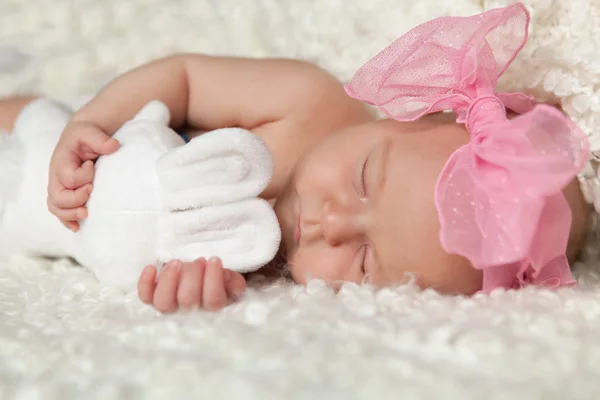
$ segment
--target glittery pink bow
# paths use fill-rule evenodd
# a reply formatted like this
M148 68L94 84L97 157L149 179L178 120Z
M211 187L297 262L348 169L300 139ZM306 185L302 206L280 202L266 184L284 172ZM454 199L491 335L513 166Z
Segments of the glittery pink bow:
M483 270L483 291L488 292L497 287L512 288L532 283L555 287L574 283L565 253L571 224L571 211L561 191L583 167L589 156L589 146L585 135L559 111L547 105L536 105L533 99L521 93L495 93L496 82L526 43L529 15L523 4L515 4L506 8L493 10L471 17L445 17L436 19L417 27L401 37L363 66L346 87L348 94L378 107L390 117L401 121L414 120L426 114L453 109L459 123L465 123L471 140L452 155L441 172L435 191L435 200L441 226L440 239L445 251L467 257L475 268ZM506 107L522 115L511 120L507 118Z

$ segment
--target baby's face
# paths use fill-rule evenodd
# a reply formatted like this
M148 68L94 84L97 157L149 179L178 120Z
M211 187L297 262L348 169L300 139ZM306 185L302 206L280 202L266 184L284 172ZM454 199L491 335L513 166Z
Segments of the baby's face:
M426 120L410 123L382 120L345 129L329 136L298 162L274 207L282 229L283 243L292 276L300 284L311 278L319 278L335 284L344 281L361 282L365 280L381 287L407 281L407 273L415 276L422 287L429 287L445 292L469 294L481 289L481 275L464 258L443 252L439 239L439 224L434 203L434 187L438 176L449 155L468 140L466 132L458 125Z

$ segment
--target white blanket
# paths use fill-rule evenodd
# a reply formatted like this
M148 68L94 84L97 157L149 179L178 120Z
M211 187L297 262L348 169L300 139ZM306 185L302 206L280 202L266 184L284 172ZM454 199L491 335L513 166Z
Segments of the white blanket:
M245 300L215 314L200 312L162 317L130 295L99 285L90 274L64 260L53 262L16 258L8 265L0 265L0 399L165 399L169 398L244 399L355 399L597 399L600 393L600 281L594 261L577 267L580 288L551 291L531 289L469 298L444 297L409 286L374 293L370 288L347 284L337 296L317 281L305 288L285 283L254 283ZM102 0L4 0L0 2L0 94L35 91L66 100L93 92L117 73L146 60L178 50L259 56L274 55L305 58L316 62L345 79L387 43L417 23L439 15L465 15L508 4L510 0L342 0ZM600 82L600 6L596 0L525 0L525 4L534 8L531 40L503 81L503 88L518 89L530 87L540 99L560 99L566 111L589 133L600 127L600 105L596 82Z

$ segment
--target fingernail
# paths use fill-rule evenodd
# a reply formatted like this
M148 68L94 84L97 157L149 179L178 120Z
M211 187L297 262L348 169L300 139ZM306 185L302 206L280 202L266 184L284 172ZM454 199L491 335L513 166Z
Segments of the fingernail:
M80 209L79 208L76 212L76 217L79 219L84 219L86 216L86 212L84 210Z
M182 269L183 265L183 263L181 261L177 260L174 263L174 264L173 268L177 270L178 270Z
M215 256L211 257L208 261L210 264L214 265L218 263L219 259L218 257L213 257Z
M243 297L245 290L240 290L242 291L234 291L233 294L232 294L235 301L238 301Z
M150 273L152 268L153 268L153 267L149 265L147 266L143 269L142 274L148 274Z
M233 276L232 277L232 272L229 270L224 270L223 272L223 276L224 282L229 282L231 281Z

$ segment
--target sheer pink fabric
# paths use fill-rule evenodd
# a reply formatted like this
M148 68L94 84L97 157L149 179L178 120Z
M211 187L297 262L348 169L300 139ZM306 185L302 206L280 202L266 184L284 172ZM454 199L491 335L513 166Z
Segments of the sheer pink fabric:
M532 98L522 93L495 93L497 81L527 41L529 14L523 5L515 4L506 8L493 10L471 17L445 17L436 19L415 28L394 42L362 67L346 87L348 94L380 108L391 118L402 121L414 120L426 114L452 109L457 115L457 122L464 123L471 136L470 142L456 151L450 158L441 173L435 189L435 200L441 226L440 238L445 251L467 257L475 268L483 270L483 291L488 292L497 287L512 288L532 283L555 287L574 283L565 253L571 224L571 212L561 191L583 167L589 156L589 147L586 136L559 111L547 105L536 105ZM512 120L507 119L506 107L522 115Z

